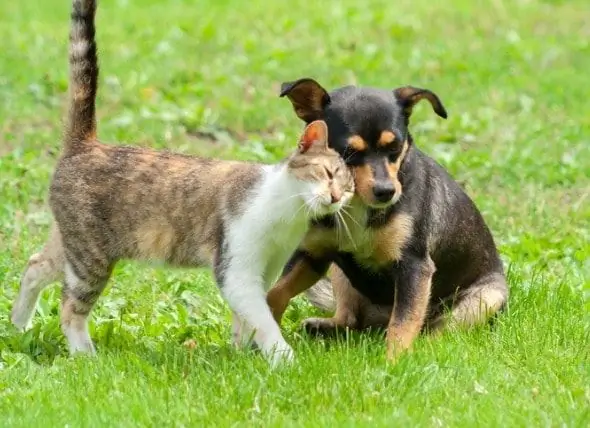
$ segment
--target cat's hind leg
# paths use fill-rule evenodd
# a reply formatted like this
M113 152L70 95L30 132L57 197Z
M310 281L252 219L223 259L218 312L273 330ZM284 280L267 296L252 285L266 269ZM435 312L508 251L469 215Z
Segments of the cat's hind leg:
M12 323L20 330L25 330L30 328L40 294L44 288L54 282L59 281L63 278L64 272L64 252L60 234L55 224L50 233L50 237L41 252L35 254L30 257L26 268L21 277L19 293L13 305L11 316Z
M95 354L95 349L89 333L88 320L90 312L104 289L112 270L112 264L94 259L85 266L84 261L77 260L76 267L67 260L65 264L65 273L64 286L62 291L61 322L61 327L68 343L70 354L80 353Z

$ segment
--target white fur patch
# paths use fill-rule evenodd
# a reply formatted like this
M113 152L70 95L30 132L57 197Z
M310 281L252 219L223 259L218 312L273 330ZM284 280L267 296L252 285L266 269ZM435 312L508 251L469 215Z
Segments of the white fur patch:
M249 334L253 330L254 341L271 362L276 363L284 359L289 360L293 359L293 351L284 339L266 301L265 291L274 283L284 266L303 238L308 229L309 217L305 202L310 196L311 189L309 183L299 181L290 176L285 166L263 167L263 179L249 197L244 211L233 217L225 216L228 250L224 256L227 264L221 289L232 310L247 325L240 327Z

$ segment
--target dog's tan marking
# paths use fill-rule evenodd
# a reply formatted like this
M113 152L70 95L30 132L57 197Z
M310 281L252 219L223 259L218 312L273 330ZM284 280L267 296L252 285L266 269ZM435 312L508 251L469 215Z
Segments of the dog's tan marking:
M408 141L405 141L402 150L395 162L388 162L387 167L392 181L395 189L396 195L401 195L403 189L400 180L399 182L398 174L401 167L401 164L407 154L409 147Z
M401 259L404 247L412 235L413 229L413 217L407 214L401 213L392 218L386 225L376 231L374 238L374 246L373 259L379 264L383 264L390 263Z
M427 259L419 273L420 277L415 284L396 284L396 295L394 305L387 332L387 356L390 361L395 361L400 354L410 348L414 340L420 332L424 323L430 298L432 280L435 270L434 262L429 258ZM398 299L399 293L398 288L409 286L413 286L412 294L402 309L401 304Z
M357 135L354 135L348 139L348 145L353 149L356 151L363 152L361 151L367 150L368 146L365 140L361 137Z
M286 275L279 279L275 286L267 293L267 302L274 316L276 321L280 324L283 315L291 299L309 288L319 280L322 276L315 272L308 263L303 259L296 262L295 266Z
M394 142L395 140L395 135L393 132L389 131L383 131L380 136L378 142L378 146L381 147L385 147Z
M461 291L455 299L451 313L442 313L428 324L431 332L437 334L446 329L467 328L484 322L500 310L506 301L508 292L507 292L504 278L500 275L494 274L469 288Z
M353 167L352 172L353 170L354 181L356 194L360 196L361 199L365 204L370 205L373 203L374 199L373 189L374 181L374 177L370 165L366 164L361 165Z
M362 299L362 295L357 290L353 288L350 281L341 269L337 265L332 265L331 269L331 277L336 304L336 310L333 318L337 326L345 326L351 328L356 328L358 321L355 315L358 311L358 302Z
M332 334L336 329L343 328L357 329L361 327L356 316L360 309L359 303L363 301L363 298L357 290L353 288L345 274L334 264L330 266L329 277L331 277L332 289L336 305L334 316L327 318L309 318L304 321L303 326L309 332L315 334Z

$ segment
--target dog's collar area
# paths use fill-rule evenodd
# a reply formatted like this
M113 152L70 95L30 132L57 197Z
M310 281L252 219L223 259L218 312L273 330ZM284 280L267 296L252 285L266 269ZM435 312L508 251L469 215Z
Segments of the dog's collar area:
M381 208L373 208L369 207L367 217L366 226L370 228L377 228L386 225L391 218L394 213L398 211L399 205L395 203L387 207Z

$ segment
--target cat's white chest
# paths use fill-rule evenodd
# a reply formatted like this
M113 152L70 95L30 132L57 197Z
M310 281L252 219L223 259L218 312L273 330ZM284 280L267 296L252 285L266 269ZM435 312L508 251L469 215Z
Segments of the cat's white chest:
M307 222L303 221L298 221L289 225L290 227L275 228L281 232L270 231L267 244L264 250L264 262L265 266L264 273L265 286L269 287L274 284L280 275L287 261L295 251L305 235L307 228Z
M241 249L240 251L243 267L257 272L262 278L266 287L272 285L279 276L288 260L302 240L309 227L309 220L304 214L303 201L299 196L302 191L291 179L271 168L264 168L265 177L260 187L249 202L247 208L232 226L233 236Z

